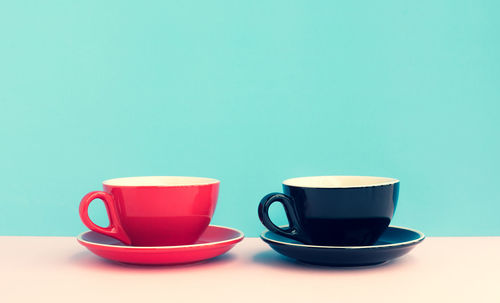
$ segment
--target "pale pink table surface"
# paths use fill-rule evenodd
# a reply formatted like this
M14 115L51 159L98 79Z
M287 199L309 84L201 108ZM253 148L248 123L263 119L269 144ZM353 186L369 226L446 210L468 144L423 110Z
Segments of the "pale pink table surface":
M70 237L0 237L0 302L169 302L375 302L500 302L500 237L486 237L428 238L407 255L392 262L376 266L349 268L336 268L308 265L287 259L277 254L258 238L246 238L227 254L208 261L188 265L168 266L145 266L127 265L106 261L92 254Z

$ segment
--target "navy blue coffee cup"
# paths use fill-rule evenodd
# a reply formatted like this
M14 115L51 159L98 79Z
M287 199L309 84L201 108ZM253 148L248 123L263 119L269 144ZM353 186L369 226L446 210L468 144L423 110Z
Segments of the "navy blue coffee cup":
M342 246L365 246L374 244L386 229L391 221L397 205L399 188L399 180L391 178L356 176L320 176L312 177L293 178L283 181L283 193L272 193L265 196L260 202L258 209L259 217L263 225L271 231L280 235L297 240L303 243L313 245ZM268 216L269 207L276 202L282 203L289 223L289 227L277 227Z

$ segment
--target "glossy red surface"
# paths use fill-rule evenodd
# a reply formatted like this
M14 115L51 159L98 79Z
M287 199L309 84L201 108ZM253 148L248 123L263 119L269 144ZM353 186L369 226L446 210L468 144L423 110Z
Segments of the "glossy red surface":
M116 238L126 244L137 246L181 245L194 243L200 236L209 224L215 210L218 194L219 182L210 184L170 186L131 186L103 185L104 191L91 192L82 199L79 211L82 222L91 230ZM94 198L103 200L107 210L110 224L108 227L99 227L88 218L88 206Z
M160 265L189 263L209 259L220 255L226 252L243 239L243 233L235 229L217 226L208 226L204 232L195 244L174 246L143 247L129 246L122 243L113 238L91 231L83 233L77 237L78 242L95 254L103 258L124 263L141 264L155 264Z

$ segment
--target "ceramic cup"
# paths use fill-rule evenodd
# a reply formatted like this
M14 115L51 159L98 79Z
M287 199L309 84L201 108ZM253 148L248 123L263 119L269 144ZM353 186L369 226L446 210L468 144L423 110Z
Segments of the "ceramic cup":
M89 229L115 238L128 245L141 246L160 246L192 244L198 239L208 226L215 209L219 190L219 181L215 179L192 177L154 176L156 177L136 177L112 179L103 182L103 191L93 191L84 196L80 203L79 211L81 220ZM101 227L93 223L88 216L88 206L95 199L100 199L104 202L109 218L109 227Z
M399 188L399 181L391 178L356 176L317 176L288 179L283 182L283 193L272 193L265 196L260 202L258 210L259 217L264 226L274 233L297 240L303 243L313 245L346 246L364 246L374 244L388 226L393 216L397 204ZM289 227L278 227L270 219L268 214L269 208L273 202L279 202L283 204L289 223Z

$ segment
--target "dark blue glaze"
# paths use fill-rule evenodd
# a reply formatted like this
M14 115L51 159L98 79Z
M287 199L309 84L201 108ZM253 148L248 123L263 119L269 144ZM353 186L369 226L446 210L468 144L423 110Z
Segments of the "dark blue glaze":
M349 247L333 246L315 246L307 245L292 239L278 235L270 231L266 231L262 233L261 238L275 250L282 255L308 263L332 266L361 266L379 264L402 256L406 254L422 241L426 237L420 232L400 227L391 226L387 228L375 244L370 246L353 246Z
M309 244L350 246L355 245L370 245L376 242L380 235L385 231L391 220L396 208L399 189L399 181L394 184L359 187L333 188L320 188L283 185L284 194L272 193L265 196L259 204L259 216L264 226L275 233ZM268 209L273 202L279 202L283 204L289 223L289 227L282 228L273 224L268 215Z

